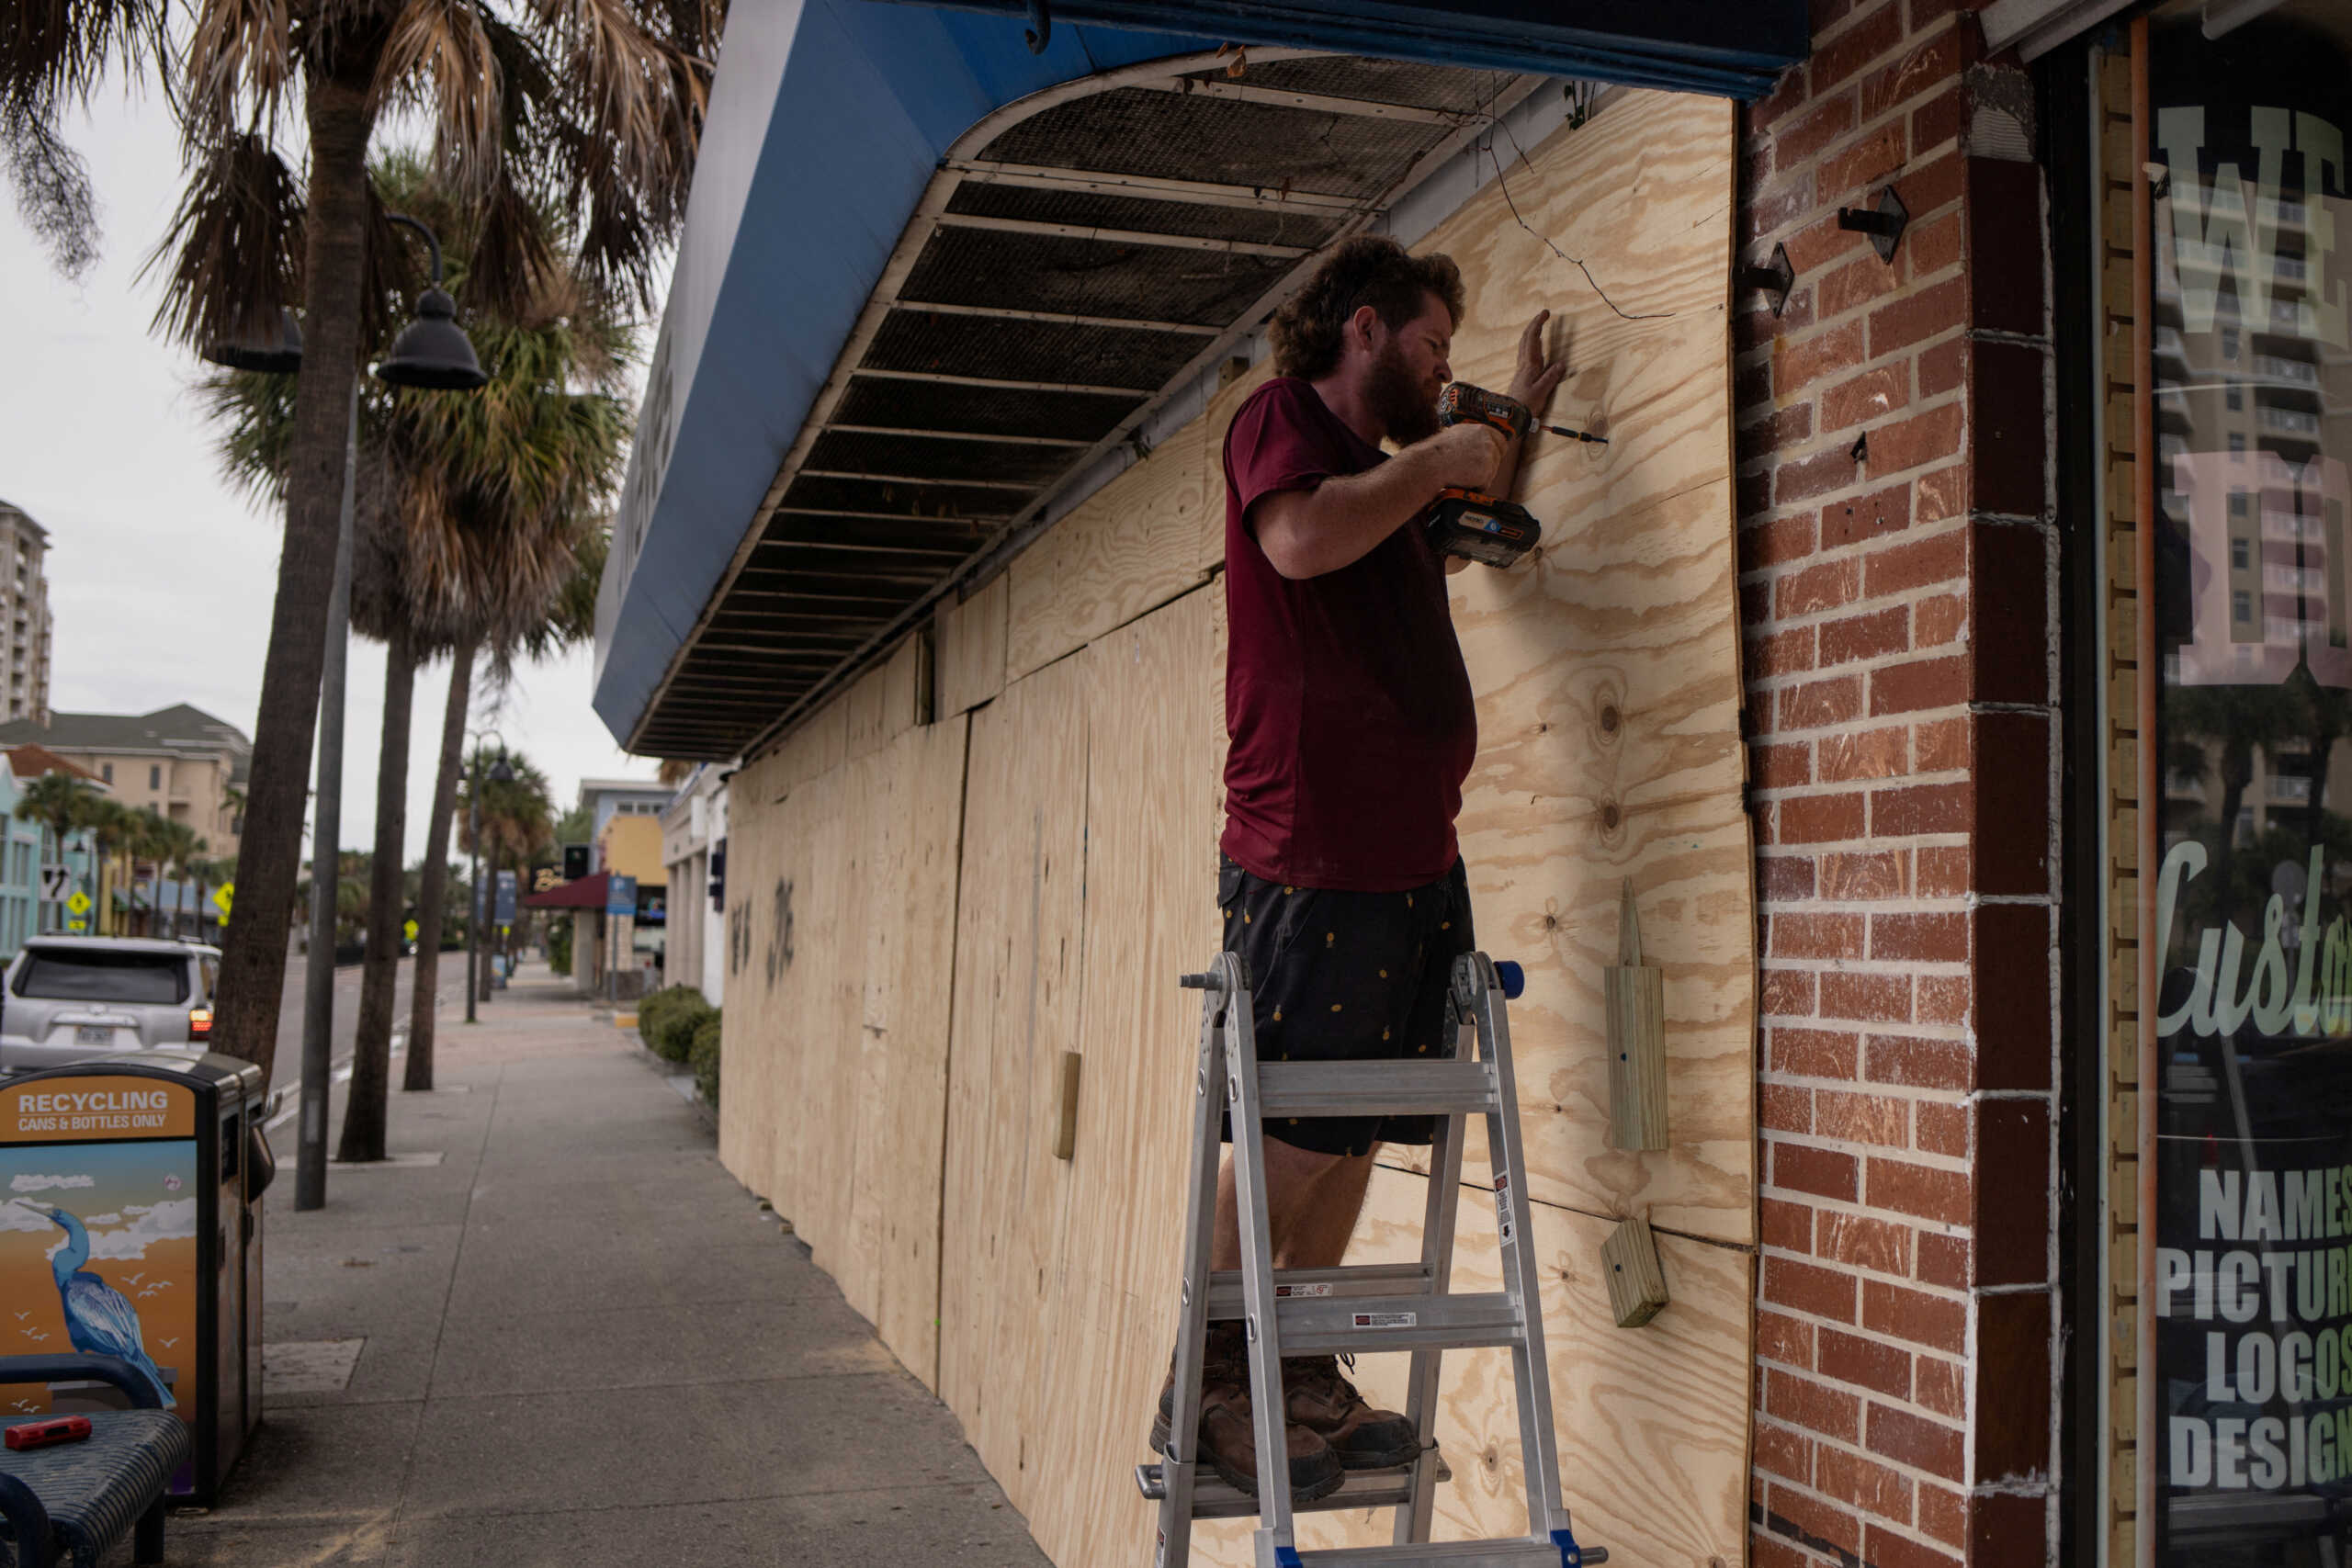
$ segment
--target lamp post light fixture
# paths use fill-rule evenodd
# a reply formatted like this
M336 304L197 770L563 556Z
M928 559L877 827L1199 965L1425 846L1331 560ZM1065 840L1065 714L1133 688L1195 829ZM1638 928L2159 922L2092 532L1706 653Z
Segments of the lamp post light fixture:
M484 782L509 783L516 776L507 758L505 742L496 730L469 734L469 741L493 737L499 743L495 760L484 770L480 744L474 745L468 790L469 812L469 841L471 851L470 900L472 912L469 920L466 1022L477 1022L477 999L488 976L481 971L481 931L495 902L487 896L481 881L481 788Z
M325 1202L326 1122L334 1014L333 978L336 892L339 882L340 813L359 383L355 376L350 392L334 583L330 600L322 677L312 840L311 934L306 960L295 1208L305 1211L322 1208ZM442 288L442 259L437 239L426 225L403 214L386 214L390 220L413 229L424 238L432 256L432 284L417 299L417 319L405 328L374 374L389 385L459 390L478 389L487 381L469 341L455 323L455 303ZM302 364L303 338L294 311L282 307L277 334L206 345L201 357L228 368L275 374L295 374Z

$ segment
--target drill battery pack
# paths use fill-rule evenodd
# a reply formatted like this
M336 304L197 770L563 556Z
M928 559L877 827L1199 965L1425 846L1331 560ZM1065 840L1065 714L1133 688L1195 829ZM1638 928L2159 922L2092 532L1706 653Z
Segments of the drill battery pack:
M1444 489L1422 516L1422 525L1432 547L1441 556L1453 555L1498 568L1510 568L1541 541L1541 527L1535 518L1517 503L1495 496L1459 488Z

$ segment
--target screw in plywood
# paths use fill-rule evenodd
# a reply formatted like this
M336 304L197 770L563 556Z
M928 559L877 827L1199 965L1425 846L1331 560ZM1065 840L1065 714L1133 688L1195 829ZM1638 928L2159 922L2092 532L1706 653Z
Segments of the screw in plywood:
M1645 1219L1637 1215L1620 1224L1602 1245L1601 1258L1614 1320L1619 1327L1637 1327L1647 1324L1669 1301L1653 1233Z
M1668 1147L1662 971L1642 963L1642 943L1630 877L1622 884L1619 964L1604 969L1604 994L1610 1057L1611 1120L1614 1145L1623 1150L1655 1150Z

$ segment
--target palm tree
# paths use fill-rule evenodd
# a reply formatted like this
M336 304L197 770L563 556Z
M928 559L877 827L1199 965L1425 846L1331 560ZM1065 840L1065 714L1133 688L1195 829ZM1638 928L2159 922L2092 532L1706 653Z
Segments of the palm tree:
M134 812L119 801L104 795L92 798L81 825L89 837L93 853L93 895L98 902L93 919L94 934L119 934L122 922L113 912L113 890L107 886L107 872L137 829ZM114 880L119 886L123 879L118 874Z
M479 749L467 770L468 781L478 781L481 793L480 841L485 886L494 887L497 871L503 867L520 871L531 858L553 847L555 816L545 775L511 750L492 754ZM503 756L513 772L512 780L501 781L489 777L491 764ZM471 854L476 846L471 828L461 836L461 850Z
M161 840L166 863L174 874L169 879L174 890L173 918L169 935L183 935L182 901L179 896L188 882L193 866L209 849L209 842L196 832L188 823L168 818L164 823Z
M390 229L367 168L369 140L385 108L410 109L434 126L435 165L483 216L468 302L486 308L532 299L551 258L537 242L531 213L544 203L560 212L586 286L651 307L657 261L682 221L723 16L723 0L537 0L519 7L476 0L190 0L191 20L166 38L167 0L51 0L0 8L0 141L14 164L60 265L70 269L92 243L91 203L56 128L117 60L133 74L158 72L180 118L192 179L157 256L167 289L156 326L190 345L275 335L283 307L302 304L305 353L294 391L286 483L287 521L251 765L242 884L222 963L218 1047L270 1067L274 1049L334 561L347 406L364 352L383 341L417 259ZM299 112L309 172L299 183L279 148Z
M454 655L449 703L425 857L428 885L421 908L417 996L406 1086L430 1088L439 932L436 866L446 866L448 811L477 644L488 642L500 674L558 606L581 599L593 615L593 577L583 595L579 580L603 568L602 536L591 525L619 479L630 414L620 397L632 336L606 301L551 264L542 291L514 321L493 315L472 328L493 378L478 397L459 400L373 388L364 395L352 604L353 629L385 641L388 651L368 935L342 1155L345 1160L381 1158L400 930L413 683L417 664L443 650ZM231 477L266 494L282 484L292 421L286 378L223 372L205 388ZM397 154L376 169L377 187L446 235L445 253L461 280L483 226L413 155ZM555 215L545 212L543 228L552 243Z
M52 772L41 774L24 785L14 814L20 820L38 821L48 830L44 845L44 863L64 864L68 837L84 826L93 801L102 798L94 785L65 772Z

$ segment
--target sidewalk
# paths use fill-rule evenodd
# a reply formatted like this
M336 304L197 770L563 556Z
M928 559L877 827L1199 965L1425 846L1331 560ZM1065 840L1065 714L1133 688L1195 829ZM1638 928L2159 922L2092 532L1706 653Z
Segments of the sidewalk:
M794 1240L718 1166L710 1122L667 1085L635 1041L533 965L469 1027L445 1010L435 1094L392 1096L390 1166L331 1169L326 1209L295 1213L290 1140L267 1205L266 1322L274 1382L308 1370L316 1392L271 1392L264 1424L217 1510L174 1515L167 1562L253 1568L410 1565L820 1564L948 1562L985 1568L1044 1568L1044 1560L942 1405L897 1363Z

